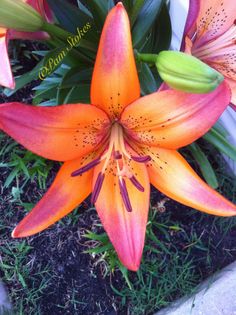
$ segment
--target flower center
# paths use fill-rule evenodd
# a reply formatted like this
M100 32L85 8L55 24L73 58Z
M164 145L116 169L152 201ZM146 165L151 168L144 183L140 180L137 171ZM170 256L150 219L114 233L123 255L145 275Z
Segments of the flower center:
M89 163L77 170L72 173L71 176L77 176L81 175L99 164L103 161L104 163L102 169L98 175L96 180L92 194L91 201L92 203L96 203L104 181L106 172L107 169L112 160L115 162L115 176L118 176L120 193L124 204L127 211L132 212L132 207L130 201L126 184L126 180L129 180L139 191L144 192L144 188L137 179L134 175L129 165L131 160L140 163L147 163L152 159L148 156L139 156L133 155L127 150L124 138L123 127L116 121L112 124L109 141L106 145L106 148L103 154Z
M223 55L228 54L231 52L231 48L233 49L235 44L236 38L236 25L233 25L223 34L219 36L213 40L207 43L202 45L199 47L194 47L195 45L193 46L192 51L192 55L202 60L207 59L208 57L212 58L214 57L218 57Z

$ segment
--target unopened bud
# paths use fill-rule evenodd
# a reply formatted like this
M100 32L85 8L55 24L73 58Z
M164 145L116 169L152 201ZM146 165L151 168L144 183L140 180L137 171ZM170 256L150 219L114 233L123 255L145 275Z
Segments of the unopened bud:
M161 77L171 88L191 93L207 93L217 88L218 86L224 79L223 75L218 72L209 66L198 59L190 55L181 52L171 51L163 51L158 54L156 61L156 66L159 73Z
M37 31L41 29L44 23L44 21L40 14L29 5L23 2L23 0L0 0L0 27L10 29L14 29L18 31L33 32Z

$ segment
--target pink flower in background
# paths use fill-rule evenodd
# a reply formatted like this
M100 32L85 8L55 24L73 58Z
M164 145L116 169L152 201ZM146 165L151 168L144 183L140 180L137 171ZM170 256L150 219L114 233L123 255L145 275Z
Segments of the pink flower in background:
M231 102L235 105L231 105L236 109L236 30L236 1L228 0L190 0L189 13L185 29L184 40L182 49L186 52L200 59L224 75L227 82L230 86L232 91L232 97Z
M21 32L10 29L0 28L0 70L1 68L0 77L0 85L9 88L14 89L15 85L14 78L12 74L10 62L8 54L8 41L12 39L20 39L39 40L48 39L48 34L44 32ZM44 17L47 22L52 22L53 18L52 13L46 1L44 0L22 0L30 5L40 13L42 17Z

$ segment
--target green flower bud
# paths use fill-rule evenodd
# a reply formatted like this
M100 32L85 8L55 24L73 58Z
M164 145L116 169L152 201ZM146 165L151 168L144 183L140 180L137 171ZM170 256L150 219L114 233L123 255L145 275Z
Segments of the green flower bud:
M25 3L21 0L0 0L0 26L9 29L14 29L20 31L32 32L37 31L41 29L44 23L44 21L40 14L29 5Z
M224 80L224 77L218 72L209 66L198 59L190 55L181 52L171 51L163 51L158 54L156 61L156 66L159 73L161 77L171 88L191 93L207 93L217 88L220 83Z

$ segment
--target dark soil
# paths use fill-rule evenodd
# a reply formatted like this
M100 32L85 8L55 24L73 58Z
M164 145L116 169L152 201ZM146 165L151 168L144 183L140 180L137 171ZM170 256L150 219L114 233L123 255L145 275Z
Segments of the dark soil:
M53 276L46 290L41 293L38 303L42 315L58 315L62 314L81 315L124 315L128 313L126 307L121 307L119 298L110 287L110 282L116 289L123 288L124 280L118 272L111 277L103 277L104 273L102 266L96 264L97 259L83 252L88 248L88 242L83 236L86 230L104 232L102 228L95 228L95 225L99 220L94 209L89 209L89 200L83 203L78 210L74 211L73 217L68 217L45 231L35 236L27 238L27 242L32 248L28 260L35 259L31 270L32 274L37 274L39 266L49 269ZM196 271L203 279L232 262L236 259L236 231L235 227L223 236L214 225L215 217L202 214L169 199L165 205L166 209L165 213L160 213L160 223L166 215L171 222L177 222L186 233L179 232L173 234L171 241L182 253L189 245L189 240L185 237L191 235L193 230L199 238L201 234L201 241L206 247L210 236L212 240L210 251L211 264L206 263L206 253L195 247L191 252L191 257L196 263ZM36 203L41 197L44 192L38 189L37 184L33 182L24 187L24 196L22 202ZM10 243L10 233L13 228L25 215L24 208L16 203L13 207L15 212L14 218L9 223L8 236ZM165 197L153 188L152 195L152 205L154 205ZM0 176L0 188L4 182L10 171L8 168ZM59 165L55 164L50 175L49 185L55 175ZM4 200L9 200L11 196L11 190L3 190ZM2 217L8 210L8 203L1 205ZM157 229L156 234L159 240L165 241L163 235ZM72 304L73 296L77 302ZM131 273L131 279L136 276ZM29 280L28 287L32 285ZM8 287L9 291L14 288ZM216 245L221 242L220 246Z

